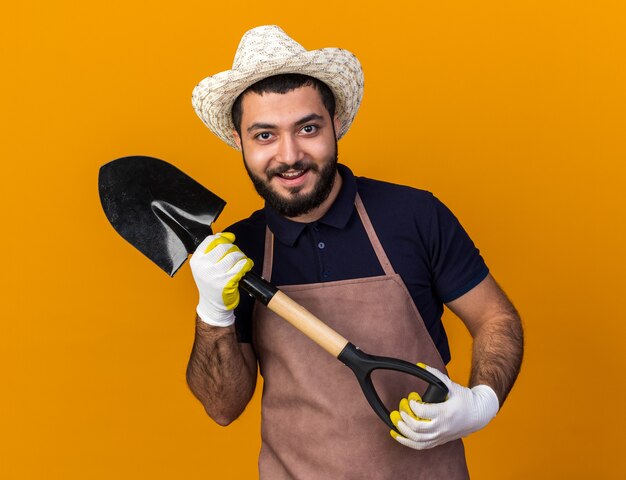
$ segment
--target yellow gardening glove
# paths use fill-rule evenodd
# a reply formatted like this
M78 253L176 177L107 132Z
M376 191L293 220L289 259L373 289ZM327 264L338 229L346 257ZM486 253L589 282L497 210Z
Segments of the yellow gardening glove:
M408 401L422 402L420 395L415 392L411 392L408 396L408 398L404 398L400 401L398 410L395 410L390 413L390 418L395 426L398 427L399 422L403 421L402 416L400 412L403 412L411 417L416 421L431 421L428 419L424 419L417 417L411 409ZM395 431L391 430L390 433L393 438L396 439L401 436Z
M235 237L232 233L224 233L208 236L197 248L190 261L193 276L199 292L199 302L197 308L197 313L201 320L211 325L225 327L233 324L235 320L234 311L240 300L238 285L240 280L253 266L252 260L245 256L237 246L233 244Z
M493 389L487 385L480 385L470 388L464 387L451 381L447 376L438 370L422 364L418 364L443 381L449 389L448 397L444 403L424 403L416 393L411 393L408 398L401 400L399 410L391 413L390 418L402 435L391 430L392 437L400 443L411 448L419 450L431 448L465 436L483 428L497 413L499 409L499 401Z

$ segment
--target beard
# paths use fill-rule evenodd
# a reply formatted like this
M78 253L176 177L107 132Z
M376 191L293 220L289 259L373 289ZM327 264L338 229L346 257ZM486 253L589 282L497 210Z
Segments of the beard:
M258 194L265 200L266 204L281 215L290 218L306 214L322 204L328 198L333 186L336 177L338 158L336 141L333 154L328 157L327 161L321 168L316 164L304 161L299 161L292 165L284 165L265 172L266 179L261 178L250 171L245 161L245 155L242 150L245 168ZM301 186L289 188L287 197L281 195L270 186L270 179L291 169L300 170L308 170L319 176L311 192L307 194L301 193Z

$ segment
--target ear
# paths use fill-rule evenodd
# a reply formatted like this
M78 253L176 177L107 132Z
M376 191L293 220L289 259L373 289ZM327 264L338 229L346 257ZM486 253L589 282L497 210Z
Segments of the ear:
M237 148L237 149L241 151L242 147L241 146L241 139L239 135L236 130L233 130L232 135L233 133L234 140L236 144Z
M338 139L340 127L341 127L341 122L338 117L339 116L335 114L334 118L333 119L335 133L336 139Z

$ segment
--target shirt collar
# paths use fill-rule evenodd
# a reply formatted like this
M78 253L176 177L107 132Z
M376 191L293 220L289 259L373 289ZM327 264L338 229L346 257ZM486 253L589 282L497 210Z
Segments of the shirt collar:
M349 220L354 208L354 204L357 190L356 180L350 169L342 164L337 164L338 171L342 178L342 185L339 194L327 212L318 222L337 228L341 228L345 227ZM289 246L293 246L304 230L310 224L292 221L282 216L266 204L264 209L268 226L277 239Z

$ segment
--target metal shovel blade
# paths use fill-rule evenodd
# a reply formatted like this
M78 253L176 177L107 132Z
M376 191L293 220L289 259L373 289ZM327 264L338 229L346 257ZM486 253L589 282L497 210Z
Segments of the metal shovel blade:
M101 204L110 223L121 236L155 263L172 277L204 238L212 233L211 225L223 210L226 202L171 164L153 157L141 156L130 156L114 160L100 167L98 182Z

